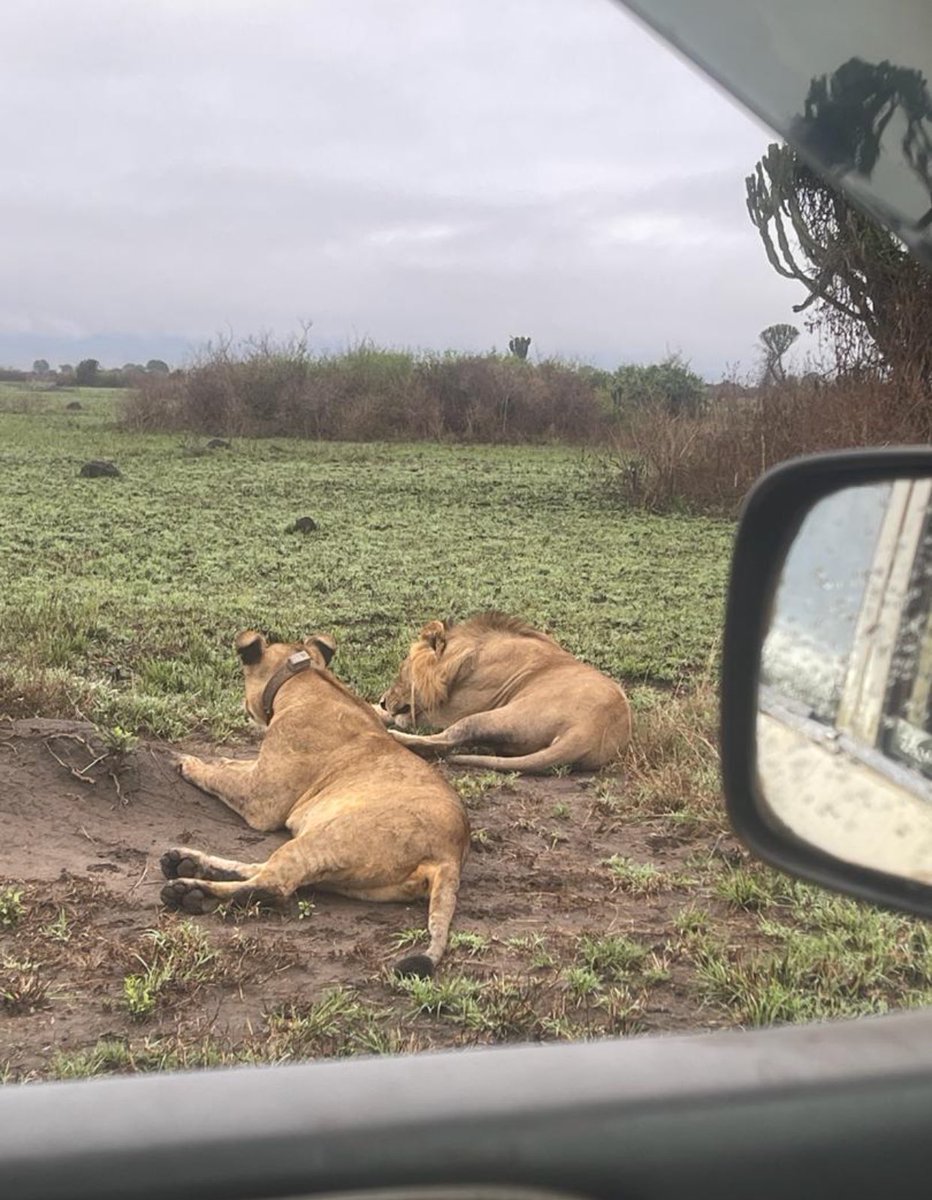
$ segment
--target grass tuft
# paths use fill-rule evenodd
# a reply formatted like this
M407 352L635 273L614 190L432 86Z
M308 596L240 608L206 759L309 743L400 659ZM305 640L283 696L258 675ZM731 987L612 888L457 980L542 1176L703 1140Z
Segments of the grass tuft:
M25 917L26 908L23 902L23 890L14 886L8 886L0 890L0 927L13 928Z
M123 977L122 988L124 1005L133 1018L141 1020L152 1015L161 998L168 992L188 992L216 977L220 968L219 951L213 947L203 929L188 919L159 929L148 930L143 935L143 947L134 956L144 970Z

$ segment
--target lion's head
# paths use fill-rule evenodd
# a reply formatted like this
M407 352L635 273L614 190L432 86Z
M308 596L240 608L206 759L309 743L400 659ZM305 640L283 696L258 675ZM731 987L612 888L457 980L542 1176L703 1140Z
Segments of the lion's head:
M312 665L320 669L327 669L335 651L335 643L329 635L319 633L309 636L302 642L268 642L262 634L252 630L244 630L237 634L234 640L234 647L244 669L244 708L251 719L264 728L268 721L263 701L267 687L280 669L284 668L290 657L299 652L306 652Z
M436 620L425 625L417 638L411 645L407 656L401 664L395 679L379 700L376 709L383 721L404 730L414 729L422 718L429 718L431 712L447 698L453 672L447 669L451 664L445 660L444 653L447 643L448 623Z

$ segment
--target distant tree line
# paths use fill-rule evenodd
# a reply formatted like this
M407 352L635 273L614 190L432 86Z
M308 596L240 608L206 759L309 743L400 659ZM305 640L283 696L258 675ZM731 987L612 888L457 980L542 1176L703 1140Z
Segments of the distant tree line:
M33 362L31 372L10 368L0 368L0 382L25 382L36 381L59 387L81 387L124 388L137 386L140 380L148 376L167 376L171 374L171 368L164 360L150 359L145 365L129 362L118 368L105 368L97 359L89 358L80 361L76 366L66 362L53 369L47 359L38 358Z

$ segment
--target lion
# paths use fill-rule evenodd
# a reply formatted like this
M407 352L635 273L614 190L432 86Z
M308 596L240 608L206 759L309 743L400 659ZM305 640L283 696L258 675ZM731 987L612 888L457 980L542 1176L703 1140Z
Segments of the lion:
M632 722L630 706L622 687L592 666L582 663L550 637L520 619L490 611L455 625L435 620L425 624L393 682L374 707L399 742L418 752L441 754L452 764L503 771L538 773L562 765L596 771L622 752L630 742ZM498 753L449 753L463 746L479 744L494 748ZM423 736L410 732L423 722L444 732Z
M316 634L298 643L270 643L259 633L248 629L237 634L233 645L244 667L245 710L266 731L256 760L222 759L210 762L185 754L177 759L184 779L223 802L261 833L287 828L293 837L263 862L236 862L184 847L169 849L160 860L167 882L161 893L165 906L193 913L209 912L222 902L281 901L305 885L356 899L405 902L427 897L429 942L425 952L406 956L394 965L398 975L431 975L446 949L471 833L461 800L437 770L393 739L367 702L353 694L328 668L336 646L328 635Z

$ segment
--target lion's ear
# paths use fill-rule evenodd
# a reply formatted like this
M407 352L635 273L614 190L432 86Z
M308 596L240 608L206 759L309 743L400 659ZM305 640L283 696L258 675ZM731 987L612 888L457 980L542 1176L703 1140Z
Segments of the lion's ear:
M446 626L444 622L437 620L426 623L420 633L420 640L430 647L439 656L445 647L446 643Z
M324 667L328 667L336 651L336 644L333 638L329 635L321 633L315 633L306 638L304 644L309 650L316 649L323 659Z
M245 666L255 665L262 657L266 648L265 638L254 630L244 630L237 634L234 640L234 649Z

